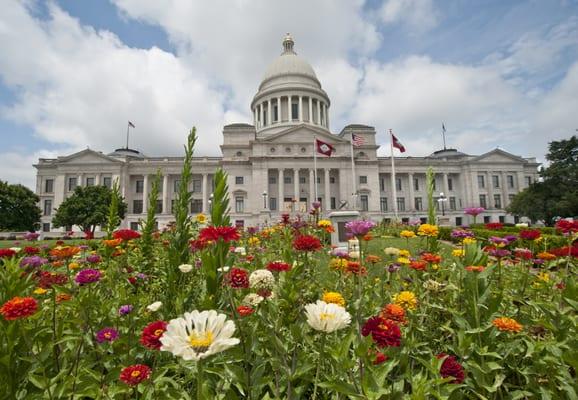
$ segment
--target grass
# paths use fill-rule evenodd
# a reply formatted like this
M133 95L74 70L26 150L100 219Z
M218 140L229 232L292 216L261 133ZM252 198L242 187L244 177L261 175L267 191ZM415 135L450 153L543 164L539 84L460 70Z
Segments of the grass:
M23 239L21 240L0 240L0 248L4 248L19 247L23 248L27 246L39 247L46 245L50 247L56 246L57 239L51 240L41 240L32 242L27 241ZM77 245L87 243L87 240L81 239L73 239L69 240L64 240L65 245Z

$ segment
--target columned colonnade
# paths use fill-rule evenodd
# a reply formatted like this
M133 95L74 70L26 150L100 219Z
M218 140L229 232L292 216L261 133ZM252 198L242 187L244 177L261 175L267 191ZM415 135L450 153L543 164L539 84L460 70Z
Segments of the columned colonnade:
M319 97L298 95L287 95L285 96L277 96L266 98L262 100L254 106L253 110L254 118L254 124L257 129L267 127L284 122L307 122L311 124L319 125L329 129L328 103ZM297 105L297 112L293 114L293 105Z

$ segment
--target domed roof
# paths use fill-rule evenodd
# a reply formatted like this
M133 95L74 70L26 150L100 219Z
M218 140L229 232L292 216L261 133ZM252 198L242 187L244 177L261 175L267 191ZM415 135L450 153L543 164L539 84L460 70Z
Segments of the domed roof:
M316 75L311 65L306 61L295 53L293 48L294 42L290 34L287 34L284 39L283 44L284 52L272 62L268 67L265 73L260 86L275 77L294 76L296 75L310 78L314 80L318 87L320 87L320 85Z
M456 158L467 157L468 155L455 149L451 148L443 148L445 149L435 151L430 155L427 157L432 158Z
M108 154L108 156L116 157L137 158L145 158L145 157L142 153L137 150L132 149L128 148L120 148L118 149L117 149L113 152Z

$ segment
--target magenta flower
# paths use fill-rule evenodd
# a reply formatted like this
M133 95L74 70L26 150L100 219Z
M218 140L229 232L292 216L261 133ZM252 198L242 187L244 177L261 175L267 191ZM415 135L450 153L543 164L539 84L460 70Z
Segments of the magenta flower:
M122 305L119 309L119 315L123 316L128 314L133 310L133 306L129 304L125 305Z
M113 328L109 327L106 327L97 332L96 337L96 339L98 343L102 343L106 341L108 342L112 342L116 340L117 339L119 335L118 331Z
M92 269L88 268L90 269L86 269L79 271L75 278L75 282L80 285L85 285L87 284L96 282L100 280L102 276L101 272L97 269Z
M25 268L38 268L43 265L49 262L48 261L48 260L39 256L34 255L36 256L30 256L22 258L20 262L20 267Z
M470 215L475 217L480 214L484 212L486 210L482 207L469 207L464 209L464 213L467 215Z
M33 232L27 232L24 236L24 238L28 241L33 241L37 240L40 235L39 233Z
M95 254L92 254L88 256L87 255L86 260L90 263L97 263L101 261L101 257L99 255Z
M351 221L345 224L346 229L351 235L356 236L363 236L367 234L370 230L376 226L375 222L368 220L354 220L356 221Z

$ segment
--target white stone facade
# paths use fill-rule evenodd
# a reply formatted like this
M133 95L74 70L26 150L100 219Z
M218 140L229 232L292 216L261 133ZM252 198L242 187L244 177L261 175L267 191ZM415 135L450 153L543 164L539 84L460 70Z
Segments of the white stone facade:
M315 187L313 155L315 138L331 144L336 149L331 157L317 156L317 193L324 213L339 209L358 209L363 217L379 221L393 218L393 201L390 157L377 157L376 133L374 127L356 124L348 125L338 134L331 133L329 121L330 101L310 65L293 51L293 39L288 35L283 42L284 51L269 67L251 104L255 124L230 124L223 128L222 157L194 157L191 187L192 199L190 213L209 213L214 172L220 167L227 171L232 221L239 225L251 226L279 219L282 213L305 214L314 200ZM452 149L439 150L427 157L395 157L398 213L400 219L426 218L427 214L426 171L430 165L436 173L436 193L443 193L446 199L443 203L445 213L453 224L460 225L472 222L463 213L464 207L481 206L488 210L478 220L488 222L514 222L515 218L506 214L504 209L514 195L536 180L538 164L534 158L522 158L499 149L477 156L468 155ZM176 195L183 159L178 157L147 157L132 149L119 149L107 155L88 149L71 155L52 159L40 159L37 165L37 181L36 192L40 197L43 231L62 232L65 228L55 229L50 222L55 210L64 199L72 193L76 185L108 185L117 179L129 211L121 226L135 229L145 215L151 182L158 169L163 174L157 209L157 219L161 228L173 220L171 207ZM365 139L365 144L354 148L355 178L351 175L351 133Z

